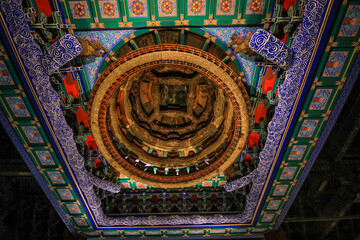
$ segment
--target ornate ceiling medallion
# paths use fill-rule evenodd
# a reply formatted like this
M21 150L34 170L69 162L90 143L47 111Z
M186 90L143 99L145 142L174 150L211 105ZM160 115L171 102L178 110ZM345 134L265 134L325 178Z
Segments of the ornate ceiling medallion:
M250 132L251 120L249 113L250 102L246 91L239 76L221 60L206 52L193 47L176 44L161 45L144 47L128 54L119 59L108 67L97 81L92 91L89 108L90 128L96 143L102 154L114 168L133 179L156 187L175 188L191 186L211 178L223 171L231 165L241 153L247 141Z

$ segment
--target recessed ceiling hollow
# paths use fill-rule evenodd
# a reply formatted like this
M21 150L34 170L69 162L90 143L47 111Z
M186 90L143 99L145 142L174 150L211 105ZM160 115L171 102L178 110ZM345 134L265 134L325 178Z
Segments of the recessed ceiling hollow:
M133 179L156 187L175 188L191 186L211 178L228 168L237 158L241 153L247 141L251 125L249 111L250 101L241 79L233 70L222 61L211 54L191 46L176 44L165 44L144 47L125 55L107 67L96 83L92 91L89 108L90 128L96 143L101 153L115 169Z

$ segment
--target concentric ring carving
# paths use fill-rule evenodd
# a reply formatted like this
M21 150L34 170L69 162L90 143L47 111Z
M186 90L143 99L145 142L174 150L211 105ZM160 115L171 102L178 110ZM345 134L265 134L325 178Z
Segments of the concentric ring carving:
M133 179L156 187L173 188L190 186L211 178L228 168L240 154L247 141L251 125L249 113L250 102L240 77L233 72L229 67L220 60L210 54L195 48L183 45L170 44L166 45L154 46L142 48L127 55L110 65L104 72L97 81L92 92L89 107L90 128L100 151L114 168ZM157 66L182 67L198 73L205 77L218 87L219 91L222 91L229 105L227 110L231 112L225 120L228 127L221 135L218 142L216 141L200 151L194 156L167 158L161 158L147 153L124 138L116 138L116 134L121 134L121 130L114 133L113 129L119 129L115 114L111 114L114 110L114 102L120 89L124 89L124 84L130 81L135 74L151 69ZM126 156L121 152L125 148L137 157ZM144 163L151 167L150 171L142 165ZM211 151L215 154L213 158L209 158ZM220 147L219 143L226 143Z

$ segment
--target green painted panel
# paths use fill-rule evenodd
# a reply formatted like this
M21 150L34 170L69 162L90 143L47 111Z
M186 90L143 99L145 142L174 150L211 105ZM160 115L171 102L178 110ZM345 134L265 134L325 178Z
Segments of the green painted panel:
M83 0L79 1L75 0L76 1L66 1L66 11L71 20L72 23L90 23L94 22L93 10L92 1L87 0Z
M179 20L180 18L180 7L183 2L179 0L156 0L155 3L155 9L156 19L159 20Z
M122 22L121 8L120 2L117 0L95 0L95 2L96 12L100 22Z
M344 73L348 70L351 65L351 64L354 59L354 48L330 48L328 52L325 53L321 63L319 69L323 69L317 73L317 77L322 81L332 81L332 82L341 80L341 79L344 75Z
M148 0L124 0L125 5L126 19L125 21L147 21L151 20L150 1Z

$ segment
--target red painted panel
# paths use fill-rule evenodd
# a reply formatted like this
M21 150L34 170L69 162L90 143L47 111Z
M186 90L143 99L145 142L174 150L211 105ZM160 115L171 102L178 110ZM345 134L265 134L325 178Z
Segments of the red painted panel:
M272 67L268 67L266 72L262 79L262 94L266 94L268 91L272 90L275 82L276 77L277 76L273 74L273 70Z
M92 148L94 152L95 151L97 150L97 145L96 145L94 140L92 136L90 135L89 135L86 140L87 141L85 141L88 147L88 148Z
M297 0L284 0L283 7L283 9L287 11L291 6L296 6L296 4Z
M80 89L77 81L72 78L71 73L67 72L66 74L66 78L64 82L65 87L68 94L69 95L73 96L77 100L79 95Z
M77 113L76 111L76 115L79 125L82 122L83 123L85 128L89 127L88 126L88 117L87 113L84 112L82 108L83 107L79 107Z
M260 135L259 137L256 131L253 131L249 137L249 139L248 143L249 147L252 147L258 145L258 142L260 138Z
M51 16L53 10L49 1L47 0L35 0L36 3L39 11L40 12L44 13L46 16L47 17Z
M288 38L288 33L285 33L283 39L282 37L281 41L286 44L287 36Z
M267 109L265 107L263 102L260 102L257 108L255 109L254 114L255 123L259 123L260 119L265 120L266 115L267 111Z

